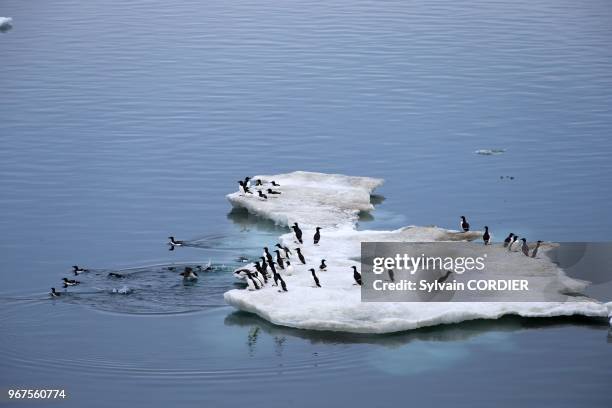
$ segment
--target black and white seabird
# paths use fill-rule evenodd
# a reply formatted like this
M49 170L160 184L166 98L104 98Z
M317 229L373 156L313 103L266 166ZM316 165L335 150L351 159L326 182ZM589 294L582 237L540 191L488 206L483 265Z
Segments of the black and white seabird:
M315 272L315 269L313 268L311 268L310 271L314 280L316 287L321 287L319 280Z
M394 279L394 271L392 269L388 269L388 274L391 282L392 282L396 281Z
M61 296L61 293L57 292L55 288L53 286L51 289L50 296L53 297L57 297Z
M314 245L318 245L318 244L320 240L321 235L320 234L321 227L316 227L316 231L313 238L314 244Z
M269 265L272 264L273 264L273 258L271 254L269 252L267 247L264 247L264 256L265 256L267 261Z
M357 270L356 266L352 266L353 272L353 277L357 285L358 284L360 287L362 284L361 274L357 271Z
M259 187L263 186L263 183L261 179L257 179L255 183L256 188L257 187Z
M465 216L461 216L460 228L464 231L462 232L468 232L470 227L469 223L467 221Z
M504 243L504 248L508 247L508 246L511 242L515 234L511 233L505 238Z
M490 243L491 237L489 231L489 227L487 226L485 226L485 231L482 237L484 242L484 245L489 245Z
M272 179L271 184L275 187L280 187L280 184L277 183L273 180Z
M247 271L246 274L246 278L247 286L249 290L256 290L260 289L260 285L257 279L254 278L251 272Z
M185 267L183 272L180 273L180 276L184 276L182 277L186 280L194 280L198 279L198 276L196 272L190 267Z
M249 176L245 177L243 184L248 188L249 186L250 188L250 183L251 177L247 177Z
M281 255L279 250L275 250L274 252L275 252L277 256L276 259L277 260L276 262L278 266L280 269L284 269L284 264L283 259Z
M66 288L69 286L75 286L81 283L79 282L81 281L73 280L63 277L65 278L62 279L64 288Z
M305 259L305 258L301 252L301 249L299 248L295 248L296 251L299 259L302 264L306 264Z
M123 275L119 273L114 272L110 272L108 275L108 277L115 278L124 278L124 275Z
M291 276L293 273L294 269L289 260L286 261L285 270L285 274L289 276Z
M285 282L279 274L278 277L278 278L280 282L282 289L282 291L287 292L288 290Z
M529 256L529 247L525 238L523 238L521 239L522 243L521 248L522 253L526 256Z
M266 194L265 194L260 190L258 190L258 195L261 199L266 200L268 199L266 198L268 198Z
M277 191L270 189L272 188L268 188L267 191L268 194L273 195L279 195L282 193Z
M72 266L74 275L78 275L85 272L89 272L89 270L87 269L82 268L77 265L74 265Z
M536 244L536 246L533 250L531 256L533 258L535 258L538 252L538 250L543 241L539 240L538 240Z
M320 271L327 271L327 266L325 262L327 261L324 259L322 259L319 268Z
M515 234L512 238L512 239L508 246L508 251L511 251L513 246L518 239L518 236L516 235Z
M291 227L294 231L297 241L301 244L303 243L302 238L302 231L299 227L297 222L295 222L293 226L291 226Z
M168 244L174 246L182 246L184 245L184 241L180 240L175 240L174 236L170 236L168 237L169 241Z
M446 274L443 276L437 279L436 280L437 283L440 284L444 283L448 278L451 275L452 271L446 271Z
M246 183L242 181L238 181L239 185L239 190L243 195L248 194L252 194L252 192L249 187Z
M261 261L261 265L263 272L263 273L267 273L268 263L267 265L266 258L262 256L261 258L260 256Z

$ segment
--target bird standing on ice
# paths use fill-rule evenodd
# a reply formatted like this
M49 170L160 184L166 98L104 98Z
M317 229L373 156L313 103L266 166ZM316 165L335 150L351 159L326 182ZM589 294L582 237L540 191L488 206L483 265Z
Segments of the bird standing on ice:
M285 269L284 262L279 250L275 250L274 252L275 252L277 256L276 259L277 260L276 262L280 269Z
M491 237L489 231L489 227L487 226L485 226L485 231L482 238L483 238L484 244L485 245L489 245L490 243Z
M283 292L288 292L287 287L285 282L279 274L278 277L278 278L280 282L282 289Z
M522 243L521 248L522 253L526 256L529 256L529 248L527 244L527 242L525 238L523 238L521 239Z
M302 264L306 264L304 255L301 252L300 248L295 248L296 251L299 259Z
M262 193L262 191L260 190L258 190L258 194L259 198L264 199L262 200L267 200L267 198L268 198L266 194Z
M302 232L300 228L299 227L297 222L295 222L293 226L290 227L294 230L295 236L298 242L301 244L303 243L302 238Z
M515 235L512 238L512 239L508 246L508 251L512 251L512 248L515 243L518 239L518 237L519 236Z
M316 231L313 238L314 245L318 245L318 244L320 240L321 235L320 234L321 227L316 227Z
M316 287L321 287L319 280L315 272L315 269L313 268L311 268L310 271L315 283Z
M470 227L469 223L467 221L465 216L461 216L460 228L464 231L462 232L468 232Z
M504 248L508 247L512 240L515 234L511 233L506 238L504 241Z
M319 268L320 271L327 271L327 266L325 262L327 261L324 259L322 259Z
M294 269L289 260L286 261L285 270L285 274L289 276L293 275L293 273Z
M357 271L357 270L356 266L352 266L353 272L353 277L357 285L358 284L360 287L362 284L361 274Z
M542 242L541 240L538 240L536 244L536 246L533 250L531 256L533 258L535 258L538 252L538 250Z
M279 195L282 193L277 191L270 189L272 188L268 188L267 191L268 194L273 195Z
M264 247L264 255L269 265L273 263L273 259L272 255L269 252L267 247Z

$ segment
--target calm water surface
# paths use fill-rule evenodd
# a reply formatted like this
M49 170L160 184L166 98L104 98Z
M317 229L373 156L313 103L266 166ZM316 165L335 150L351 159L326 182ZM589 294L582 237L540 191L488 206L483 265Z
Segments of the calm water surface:
M533 239L610 241L612 196L612 6L605 0L577 4L569 1L308 1L149 1L2 0L0 15L14 17L14 29L0 34L0 279L0 404L18 405L5 400L7 387L61 387L71 396L62 406L233 406L249 401L255 406L306 406L348 403L357 406L387 406L392 402L462 406L611 406L612 349L606 324L582 319L535 321L507 318L494 322L476 322L389 336L365 337L284 329L224 306L221 293L236 286L227 273L241 256L255 256L263 245L273 243L283 229L231 209L224 197L246 175L308 170L384 177L383 200L359 228L393 228L409 224L455 227L459 215L466 214L474 226L489 225L498 239L512 229ZM94 269L82 287L53 302L45 295L76 262ZM183 285L171 268L210 261L218 267L194 285ZM169 252L164 244L167 235L196 240L197 246ZM475 149L506 148L502 155L480 156ZM116 282L101 278L111 270L130 276ZM127 287L131 294L112 293Z

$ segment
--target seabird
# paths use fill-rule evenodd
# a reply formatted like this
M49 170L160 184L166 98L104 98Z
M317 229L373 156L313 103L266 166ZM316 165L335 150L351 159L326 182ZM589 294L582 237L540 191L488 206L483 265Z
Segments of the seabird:
M280 195L281 193L282 192L275 191L270 188L268 188L267 191L268 194L275 195Z
M539 240L538 240L536 244L536 246L533 250L531 256L533 258L535 258L537 254L538 250L540 246L543 241Z
M298 256L299 259L302 264L306 264L305 259L302 253L301 252L300 248L295 248L296 252L297 252Z
M321 287L318 277L316 276L315 269L313 268L311 268L310 271L314 280L316 287Z
M255 280L255 279L251 273L252 272L247 271L246 276L247 286L249 290L256 290L260 289L260 286L257 280Z
M82 268L76 265L74 265L72 266L74 275L79 275L80 273L89 272L89 270L87 269Z
M504 241L504 248L508 247L508 246L511 242L515 234L511 233L506 238Z
M320 231L321 227L316 227L316 231L314 235L313 240L315 245L319 245L318 244L320 240Z
M117 278L122 278L125 276L119 273L114 272L110 272L108 275L108 277Z
M285 282L279 274L278 277L278 278L281 284L282 290L282 291L287 292L287 287Z
M53 286L51 289L50 296L53 297L59 297L61 294L62 293L56 292L56 290Z
M277 257L276 256L277 261L277 265L278 265L280 269L284 269L284 264L283 259L281 255L279 250L275 250L274 252L276 253Z
M263 277L264 281L264 283L267 283L267 278L268 278L266 270L265 272L257 260L254 264L257 271Z
M388 274L391 282L394 282L394 271L392 269L388 269Z
M297 241L301 244L303 243L302 238L302 232L300 228L299 227L297 222L295 222L293 226L290 227L294 230L294 231Z
M73 280L63 277L65 278L62 279L63 281L64 288L66 288L69 286L75 286L81 283L79 282L81 281Z
M273 264L273 258L271 254L269 252L267 247L264 247L264 256L265 256L267 261L269 265Z
M511 251L514 244L518 239L518 236L516 235L515 234L512 238L512 239L508 246L508 251Z
M263 186L262 180L261 179L257 179L255 185L257 187Z
M183 272L180 273L180 276L184 276L182 277L186 280L194 280L198 279L198 276L196 272L195 273L191 267L185 267Z
M176 246L182 246L184 245L184 241L178 240L174 240L176 239L172 236L171 236L167 238L170 240L169 241L169 245Z
M291 276L293 273L294 269L289 260L286 261L285 270L285 274L289 276Z
M361 274L357 271L357 270L356 266L352 266L353 272L353 277L357 285L358 284L360 287L362 284Z
M260 257L261 261L261 266L264 273L267 273L268 263L267 265L266 258L262 257Z
M280 184L277 183L273 180L272 179L271 184L276 187L280 187Z
M247 177L249 176L245 177L244 182L243 181L244 186L248 188L250 187L250 183L251 177Z
M489 227L487 226L485 226L485 231L482 237L484 242L484 245L489 245L490 243L491 237L489 233Z
M521 248L522 253L526 256L529 256L529 248L525 238L523 238L521 239L522 243Z
M445 275L441 277L436 280L437 283L440 284L444 283L448 278L452 272L453 271L446 271L446 273Z
M322 259L319 268L320 271L327 271L327 266L325 262L327 261L324 259Z
M464 231L462 232L468 232L470 227L469 223L467 221L465 216L461 216L460 228Z
M268 198L266 194L262 193L262 191L260 190L258 190L258 196L262 199L267 200L267 198Z

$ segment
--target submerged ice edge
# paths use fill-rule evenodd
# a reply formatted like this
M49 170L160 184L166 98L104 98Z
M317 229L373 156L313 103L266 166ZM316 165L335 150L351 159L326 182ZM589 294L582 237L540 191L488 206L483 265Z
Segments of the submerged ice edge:
M358 263L361 241L434 241L479 239L482 232L472 231L466 234L435 227L406 227L391 231L356 231L356 214L365 207L371 209L370 194L383 180L317 173L295 172L273 176L255 176L268 180L275 179L280 185L281 197L262 200L234 193L227 195L233 206L241 206L254 213L283 225L299 222L304 228L305 243L300 246L307 263L292 262L295 271L290 275L283 275L289 289L287 293L279 292L276 287L267 286L259 290L233 289L224 294L225 301L237 309L255 314L274 324L301 329L381 334L478 319L496 319L506 315L517 315L525 317L549 317L579 315L594 317L604 317L608 315L606 306L594 300L563 302L433 303L362 303L360 286L354 286L349 267ZM314 288L308 268L317 267L321 259L327 259L328 271L318 273L322 288ZM320 245L313 245L311 238L315 225L334 226L323 230ZM279 243L292 247L297 246L292 233L279 236ZM561 272L557 278L569 279Z

